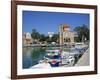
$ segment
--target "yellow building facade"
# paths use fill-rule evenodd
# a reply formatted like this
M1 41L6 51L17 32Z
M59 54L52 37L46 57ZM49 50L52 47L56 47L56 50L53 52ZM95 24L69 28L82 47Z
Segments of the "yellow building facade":
M59 40L60 44L64 44L69 43L74 44L75 40L74 42L75 33L70 31L70 26L66 24L62 24L59 28L59 34L60 42Z

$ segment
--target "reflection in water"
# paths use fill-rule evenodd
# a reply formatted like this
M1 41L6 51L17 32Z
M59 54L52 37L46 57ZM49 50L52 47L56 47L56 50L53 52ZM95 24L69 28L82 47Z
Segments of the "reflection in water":
M35 46L33 47L23 47L23 59L22 57L23 61L23 67L24 69L29 68L37 64L38 64L39 61L43 59L46 54L45 50L55 50L53 49L57 50L61 50L67 52L68 56L72 56L73 55L75 59L75 64L77 62L80 57L81 55L82 57L82 55L86 50L88 47L83 48L85 47L82 48L81 46L80 48L67 46L60 46L62 47L58 46L60 47L55 46L43 47L36 46L38 47Z
M39 63L37 62L41 59L43 59L43 57L45 54L45 48L39 47L24 47L23 50L23 68L28 68Z
M64 51L69 51L69 50L68 46L66 49L65 46L61 47L51 47L53 46L47 47L41 47L37 46L39 47L23 47L23 66L24 70L26 68L28 68L39 63L37 62L44 58L45 54L46 54L45 51L45 50L52 49L50 50L54 49L58 49L58 50L62 49L63 51L66 50Z

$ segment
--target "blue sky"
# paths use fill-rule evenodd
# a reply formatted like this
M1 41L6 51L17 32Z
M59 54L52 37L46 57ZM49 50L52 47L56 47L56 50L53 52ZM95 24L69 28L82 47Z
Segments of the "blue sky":
M32 30L32 29L36 29L39 33L47 35L47 32L51 32L58 33L59 29L59 25L62 24L69 24L71 28L71 30L72 32L74 28L81 25L86 24L89 28L89 14L72 13L68 13L54 12L47 12L33 11L23 11L22 15L23 14L22 20L23 19L22 25L23 27L23 32L30 32L31 34Z

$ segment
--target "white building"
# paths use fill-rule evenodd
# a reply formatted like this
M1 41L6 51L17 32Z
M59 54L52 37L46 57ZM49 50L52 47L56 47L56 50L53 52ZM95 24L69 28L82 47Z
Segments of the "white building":
M25 45L28 45L32 44L33 40L30 33L28 31L27 33L23 33L23 38L22 36L23 40L23 44Z

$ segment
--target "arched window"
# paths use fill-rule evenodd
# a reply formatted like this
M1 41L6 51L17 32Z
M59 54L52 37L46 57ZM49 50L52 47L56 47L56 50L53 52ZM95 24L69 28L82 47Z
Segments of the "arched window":
M70 42L70 38L64 38L64 42Z

